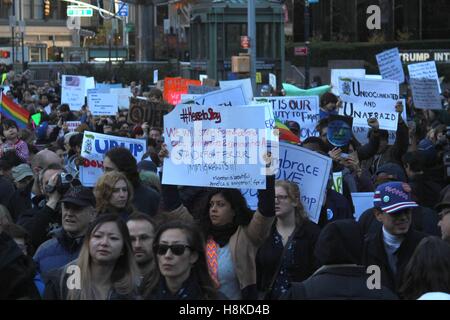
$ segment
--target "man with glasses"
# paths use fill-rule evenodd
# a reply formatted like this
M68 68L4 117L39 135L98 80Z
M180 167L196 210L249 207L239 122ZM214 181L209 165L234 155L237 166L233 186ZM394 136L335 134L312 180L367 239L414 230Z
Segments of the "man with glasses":
M379 267L381 272L381 285L385 286L394 291L397 292L401 283L403 272L409 260L418 244L426 235L416 231L411 228L411 212L413 208L419 206L411 198L411 187L406 183L397 181L384 183L377 187L374 196L374 208L373 210L375 217L382 225L375 234L369 234L365 240L363 258L363 264L367 266L375 265Z

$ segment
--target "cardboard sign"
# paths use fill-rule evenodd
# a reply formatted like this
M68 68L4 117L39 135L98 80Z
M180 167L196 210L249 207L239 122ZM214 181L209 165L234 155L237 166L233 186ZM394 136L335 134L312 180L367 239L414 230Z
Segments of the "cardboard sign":
M331 92L336 95L339 96L340 92L339 91L339 79L340 77L349 78L365 78L366 73L365 69L332 69L331 72Z
M280 141L280 155L279 170L276 176L276 180L285 180L294 182L299 186L300 190L301 200L307 213L312 221L318 223L320 217L320 213L325 196L325 192L332 167L332 160L328 157L301 147L286 143Z
M442 110L442 103L439 91L440 87L439 86L434 79L425 79L427 78L417 79L411 78L410 82L414 104L414 107L422 109L431 109Z
M109 89L89 89L88 92L88 105L92 115L97 116L103 116L110 115L115 116L118 111L118 96L111 93Z
M253 99L257 103L267 103L271 104L274 113L274 117L284 122L287 121L296 121L300 127L300 139L304 140L309 137L319 135L315 128L319 119L319 96L296 96L298 97L290 96L279 96L277 97L263 97Z
M250 77L245 79L234 80L226 81L220 81L219 84L221 89L227 89L242 86L245 98L245 103L241 105L245 105L250 104L254 96Z
M346 116L353 117L353 126L369 127L366 121L370 118L377 118L380 125L380 129L396 131L398 122L395 106L399 98L399 85L397 81L389 80L347 79L341 78L339 81L340 96L343 102L343 108L339 108L339 114Z
M201 84L200 80L195 80L179 78L164 78L164 87L163 96L164 100L170 104L175 105L179 104L181 100L181 94L188 94L188 85L193 85L200 86Z
M413 64L408 65L409 75L410 75L410 79L419 79L424 78L429 79L433 79L436 81L439 88L439 94L441 94L441 91L440 84L435 61L428 61L430 62L425 62Z
M383 79L388 79L398 81L399 83L403 83L405 78L404 77L404 73L402 65L398 48L394 48L389 50L384 51L381 53L376 55L377 62Z
M365 211L374 207L373 203L374 193L372 192L365 192L363 193L351 193L353 204L355 209L354 216L356 221L358 221L361 216Z
M130 103L130 108L128 114L128 122L136 124L141 124L146 121L150 127L154 127L163 128L163 116L169 112L169 106L165 104L159 103L154 103L146 100L131 98Z
M195 99L194 102L196 105L207 106L242 106L247 104L245 98L245 96L242 85L237 87L234 87L211 92L200 96Z
M223 106L208 107L193 105L178 105L172 112L164 117L164 132L171 157L165 159L162 184L201 186L227 188L245 188L264 189L266 180L265 173L265 164L262 157L267 153L266 122L275 120L266 118L268 108L261 106L231 108Z

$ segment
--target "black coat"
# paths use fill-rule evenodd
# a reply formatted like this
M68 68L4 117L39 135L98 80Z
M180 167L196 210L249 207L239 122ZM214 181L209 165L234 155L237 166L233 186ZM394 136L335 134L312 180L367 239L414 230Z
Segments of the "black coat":
M25 256L16 244L15 241L4 233L0 233L0 300L11 299L40 299L39 293L33 281L35 274L35 266L33 260L29 257Z
M335 191L328 188L325 202L325 206L322 207L320 216L318 224L320 228L324 228L328 223L333 221L345 219L354 219L352 210L349 202L346 197Z
M292 240L294 247L293 259L287 268L291 282L300 282L308 278L318 268L318 263L314 255L314 249L320 232L320 228L312 222L306 221L299 227L296 230ZM277 270L281 258L282 251L277 248L274 243L274 239L276 231L276 223L275 221L270 235L259 249L256 258L257 277L258 291L265 292L271 284L274 274Z
M403 275L406 266L414 252L415 249L422 239L428 235L418 232L410 228L405 237L397 252L397 272L395 275L390 267L384 245L382 228L380 227L376 234L368 234L364 242L363 257L363 264L367 266L376 265L380 267L381 273L381 284L395 292L400 288Z
M318 270L308 279L301 283L293 283L290 291L282 297L282 299L297 300L329 300L327 299L340 300L394 300L399 299L392 291L384 287L380 289L369 289L367 286L367 280L370 275L366 273L366 267L355 265L331 265L329 266L324 266Z
M134 189L133 206L140 212L152 216L157 215L158 211L160 199L160 194L153 189L141 184Z

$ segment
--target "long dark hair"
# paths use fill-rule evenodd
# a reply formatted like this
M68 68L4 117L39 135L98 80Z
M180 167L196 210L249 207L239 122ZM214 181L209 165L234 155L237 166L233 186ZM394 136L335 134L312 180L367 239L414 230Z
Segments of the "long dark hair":
M248 206L245 198L238 189L214 189L209 192L205 205L205 206L200 217L200 224L201 228L205 235L209 235L212 224L209 216L210 202L211 198L215 195L219 194L223 196L227 202L229 202L231 207L235 213L233 223L236 226L247 226L250 222L253 216L253 212L251 210Z
M403 281L400 290L400 296L405 299L416 299L428 292L439 292L450 293L450 245L437 237L431 236L423 239L416 248L404 271Z
M140 182L139 175L137 167L137 163L136 160L128 149L121 147L116 147L109 150L104 156L107 157L117 166L118 170L126 175L128 180L130 181L134 188L140 187Z
M157 263L158 259L155 249L162 234L166 231L172 229L180 229L186 234L188 245L192 248L190 249L198 254L198 258L192 267L190 276L194 276L203 292L205 299L217 299L217 293L208 270L207 261L205 250L205 241L203 236L197 226L192 223L174 220L162 224L158 229L155 236L154 245L154 258ZM160 266L156 263L158 270Z

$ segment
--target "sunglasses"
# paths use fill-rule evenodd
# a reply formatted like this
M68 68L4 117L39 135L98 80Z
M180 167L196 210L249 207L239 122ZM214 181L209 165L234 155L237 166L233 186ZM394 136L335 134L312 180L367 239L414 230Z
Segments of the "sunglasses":
M177 256L180 256L184 254L186 248L192 249L192 247L188 245L180 244L169 245L163 244L159 244L154 246L154 251L155 251L157 255L165 255L169 249L170 249L173 254Z

